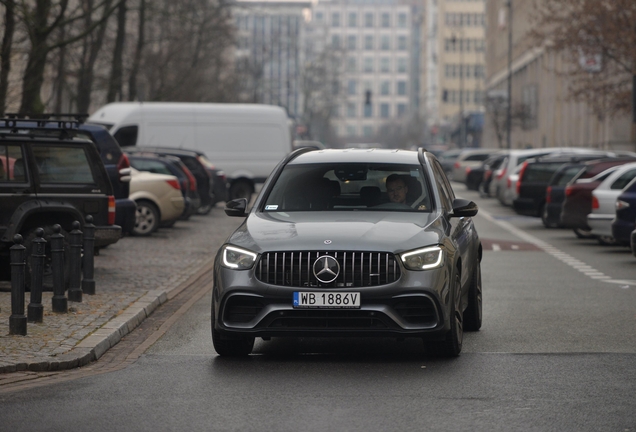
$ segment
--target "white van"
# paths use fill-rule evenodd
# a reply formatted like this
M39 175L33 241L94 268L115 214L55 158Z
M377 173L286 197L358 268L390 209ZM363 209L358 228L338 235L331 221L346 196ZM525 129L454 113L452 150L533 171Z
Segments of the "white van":
M249 184L253 193L256 184L264 182L274 168L292 149L292 144L288 118L284 109L277 106L254 104L181 103L163 102L122 102L108 104L96 111L86 122L106 126L122 146L155 147L168 147L201 151L217 166L225 172L230 184L230 197L235 198L232 187Z

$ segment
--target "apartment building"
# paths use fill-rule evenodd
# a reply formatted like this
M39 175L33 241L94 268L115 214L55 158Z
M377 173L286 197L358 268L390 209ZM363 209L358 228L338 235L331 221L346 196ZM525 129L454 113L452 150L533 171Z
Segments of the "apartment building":
M633 145L629 143L630 125L628 116L617 118L595 115L587 104L572 101L568 96L568 79L566 74L560 74L570 68L579 66L570 64L562 55L534 45L528 35L533 25L532 21L534 2L523 0L512 0L512 21L509 17L508 0L486 0L487 21L486 32L486 91L490 102L484 125L484 146L506 146L506 140L497 134L497 123L500 128L503 120L492 107L508 101L508 31L512 29L512 62L511 66L512 78L511 106L517 111L522 106L523 118L513 123L511 138L511 148L566 146L578 146L608 149L633 149Z
M420 113L422 92L421 80L422 68L422 39L423 1L386 0L321 0L312 7L312 19L314 52L330 50L341 54L339 83L333 86L339 97L331 125L341 138L352 141L372 140L388 128L398 125L404 126Z

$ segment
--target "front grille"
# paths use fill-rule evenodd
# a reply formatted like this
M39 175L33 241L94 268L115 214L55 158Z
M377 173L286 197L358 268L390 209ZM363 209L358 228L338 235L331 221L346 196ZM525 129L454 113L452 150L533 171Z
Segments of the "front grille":
M303 287L334 288L350 288L383 285L397 281L400 276L400 269L393 254L385 252L367 252L335 251L322 252L317 251L271 252L262 254L256 268L256 276L259 281L273 285ZM340 265L340 272L336 280L330 283L323 283L317 280L313 272L313 263L322 255L328 255L334 257Z
M311 330L330 329L384 329L389 328L381 318L384 316L374 312L355 310L294 310L292 311L285 311L270 322L267 328L292 329L307 329Z
M265 306L260 301L252 298L241 296L233 296L228 301L225 307L224 316L224 320L229 323L246 323L252 321L263 308Z
M393 305L395 310L407 323L423 325L428 324L433 324L437 322L437 316L435 307L432 301L428 298L420 296L414 296L400 299Z

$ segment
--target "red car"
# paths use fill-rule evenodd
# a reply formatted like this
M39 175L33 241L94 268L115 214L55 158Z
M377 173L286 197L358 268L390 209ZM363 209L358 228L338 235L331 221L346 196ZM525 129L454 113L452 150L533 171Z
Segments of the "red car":
M592 161L585 164L585 168L568 184L565 190L565 198L562 208L560 218L562 226L568 228L572 228L579 238L591 238L590 229L587 223L587 216L592 210L592 191L615 169L619 166L626 163L635 161L635 158L622 158L611 158Z

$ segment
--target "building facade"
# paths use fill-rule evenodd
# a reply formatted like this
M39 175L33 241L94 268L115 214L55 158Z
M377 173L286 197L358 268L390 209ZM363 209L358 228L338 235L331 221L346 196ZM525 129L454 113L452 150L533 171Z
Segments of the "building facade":
M522 0L512 0L512 21L507 0L487 0L486 65L486 85L488 110L486 114L483 145L493 147L507 147L506 136L497 132L502 128L504 114L497 107L506 107L509 99L512 108L522 116L512 121L511 148L571 146L621 150L633 150L633 144L629 143L630 125L628 116L618 118L598 117L586 104L573 101L568 97L568 77L563 73L573 66L560 54L534 45L527 34L531 31L534 2ZM509 33L512 29L512 61L510 71L508 67ZM511 98L508 98L508 78L511 70L512 84Z

